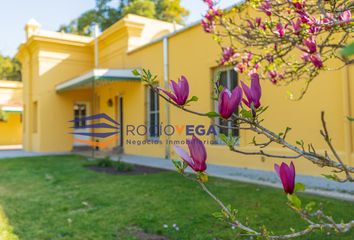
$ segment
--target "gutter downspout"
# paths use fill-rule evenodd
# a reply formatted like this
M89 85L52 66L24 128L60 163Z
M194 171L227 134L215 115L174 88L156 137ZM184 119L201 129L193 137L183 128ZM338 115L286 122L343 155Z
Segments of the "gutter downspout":
M345 117L344 130L345 150L345 160L346 158L348 166L353 166L352 157L351 159L352 151L352 126L350 121L345 118L348 116L352 116L351 114L350 89L350 83L349 66L345 66L343 70L343 91L344 111Z
M98 69L99 63L98 57L99 58L98 54L99 54L98 44L99 28L97 22L94 27L94 66L95 70L97 67ZM91 114L92 116L95 115L95 79L96 81L95 76L94 77L92 80L92 107ZM96 147L93 143L92 148L92 159L95 159L95 151ZM93 127L92 129L92 133L93 135L95 134L95 130ZM94 136L92 138L92 142L95 142ZM93 119L92 121L94 121Z
M165 89L168 89L169 87L169 64L168 57L169 59L168 42L168 37L165 37L163 40L163 54L164 74L164 85ZM166 101L165 106L165 116L166 126L170 124L170 107L168 103ZM170 158L170 146L168 143L170 139L170 136L166 135L165 152L165 158L168 159Z

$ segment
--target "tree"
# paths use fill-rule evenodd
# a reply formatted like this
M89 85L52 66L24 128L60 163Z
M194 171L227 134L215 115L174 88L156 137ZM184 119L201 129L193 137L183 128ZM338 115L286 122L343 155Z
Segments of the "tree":
M154 0L156 7L156 18L162 20L169 22L175 22L180 24L184 24L184 17L188 16L189 15L189 11L184 8L180 6L180 0Z
M16 59L8 57L2 56L0 53L0 80L15 80L20 81L21 79L21 67L20 63Z
M223 50L223 56L220 62L224 65L234 66L240 72L248 72L254 69L261 73L261 78L270 81L276 85L287 85L294 81L304 81L304 87L299 94L289 96L294 99L299 99L303 97L312 82L321 71L339 69L354 62L354 60L343 57L338 50L348 45L354 35L354 22L351 11L354 6L354 1L338 0L328 1L314 0L310 1L296 0L282 2L269 0L264 1L254 0L249 0L233 9L238 14L238 20L226 15L221 16L221 11L212 6L205 16L202 23L206 32L214 34ZM341 63L334 66L328 66L332 59L338 59ZM251 11L242 11L247 7ZM209 6L214 1L208 0ZM225 41L225 35L230 41ZM237 43L243 47L238 47Z
M95 23L99 24L100 29L103 31L112 25L124 16L129 13L135 14L146 17L153 18L169 22L175 22L180 24L184 24L184 17L188 16L189 12L180 5L180 0L120 0L116 5L112 5L112 0L96 0L96 8L86 11L76 19L72 20L69 24L60 26L59 31L84 35L92 35L92 25Z
M153 1L139 0L133 0L135 1L131 1L127 6L126 5L123 11L123 16L127 14L131 13L150 18L154 18L156 14L156 10L155 12L156 7L154 2Z

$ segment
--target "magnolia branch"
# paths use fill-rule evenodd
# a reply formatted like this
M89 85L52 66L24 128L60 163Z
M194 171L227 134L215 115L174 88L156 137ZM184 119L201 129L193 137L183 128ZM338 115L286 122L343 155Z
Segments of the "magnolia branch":
M280 155L266 153L263 149L257 152L249 152L243 151L238 149L233 146L229 146L231 151L247 155L260 155L268 157L288 159L295 159L303 157L309 160L315 164L321 167L327 166L333 168L350 173L354 173L354 167L347 166L343 163L336 161L332 159L328 155L324 156L319 154L315 151L306 151L292 144L291 144L274 132L264 127L260 124L253 120L248 119L235 114L232 116L234 121L238 121L244 124L250 125L249 130L262 135L268 138L271 142L277 143L290 150L298 154L294 156ZM149 85L158 95L170 104L186 112L196 115L204 117L208 117L208 114L195 111L189 109L184 106L180 106L175 103L167 97L160 93L160 91L153 85ZM349 173L346 178L340 181L345 181L354 182L353 178ZM226 126L224 127L231 128Z
M303 230L284 235L271 235L260 232L255 230L250 227L243 224L232 214L231 209L227 208L223 202L219 199L206 187L204 183L198 181L204 192L206 192L219 206L227 216L226 221L231 225L246 232L246 234L240 234L240 236L246 236L250 237L253 236L257 237L262 237L266 239L288 239L302 236L310 233L316 230L322 230L326 229L328 230L332 230L343 233L347 232L354 227L354 220L347 223L337 223L330 217L326 215L321 211L317 211L313 216L321 217L327 221L326 223L317 223L309 219L312 216L300 209L295 209L294 207L290 206L293 210L299 214L309 225Z

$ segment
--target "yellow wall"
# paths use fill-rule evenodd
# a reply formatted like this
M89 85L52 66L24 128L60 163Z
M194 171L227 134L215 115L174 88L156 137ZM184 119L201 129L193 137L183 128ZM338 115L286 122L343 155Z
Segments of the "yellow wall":
M93 42L76 44L67 42L42 39L23 46L19 54L23 66L25 97L25 150L48 152L53 151L70 151L73 145L72 138L68 133L68 120L73 118L73 104L78 101L91 101L91 90L81 89L60 93L55 93L55 85L82 74L93 68ZM288 126L292 128L288 140L292 142L302 139L306 143L313 143L315 147L321 151L327 149L319 133L320 127L320 111L326 111L327 122L334 144L347 163L353 165L354 151L354 141L351 126L344 117L354 112L354 106L349 99L354 93L354 84L349 83L354 77L354 66L345 70L324 72L313 82L307 95L299 102L290 101L286 94L288 87L274 87L270 82L262 82L263 91L262 104L270 107L264 116L264 125L278 133L282 131ZM200 100L189 108L202 112L214 111L214 104L210 97L212 87L211 83L220 53L220 49L210 35L205 34L200 26L196 25L168 37L169 50L169 79L176 80L183 73L190 81L191 96L196 95ZM119 22L99 38L99 68L146 68L157 74L160 86L164 86L163 44L161 40L131 51L139 41L143 42L144 38L142 32L158 26L153 25L142 26L138 24L128 25ZM116 106L108 106L107 101L123 95L124 103L124 123L137 125L146 123L146 88L144 84L136 81L121 81L119 82L102 84L97 87L96 94L99 98L99 110L117 119ZM280 160L231 153L223 145L207 145L209 163L267 170L272 170L274 163ZM194 116L170 106L169 114L172 125L200 124L207 125L212 123L211 119ZM125 153L130 154L165 157L165 145L124 145ZM299 174L318 175L328 171L314 166L307 160L298 158L295 162ZM255 149L250 143L254 135L250 132L240 131L240 150L251 151ZM33 134L33 104L34 100L38 102L38 132ZM160 121L166 125L166 103L160 100ZM266 151L270 153L290 153L276 145L271 145ZM298 90L303 86L301 82L293 84L289 89ZM171 140L184 140L185 136L175 135ZM129 136L135 140L144 140L145 137ZM248 81L247 77L240 75L240 80ZM161 139L163 143L166 138L162 135ZM171 150L170 155L176 156Z
M7 121L0 121L0 146L3 145L20 145L22 142L22 137L21 116L22 112L6 112L7 117Z

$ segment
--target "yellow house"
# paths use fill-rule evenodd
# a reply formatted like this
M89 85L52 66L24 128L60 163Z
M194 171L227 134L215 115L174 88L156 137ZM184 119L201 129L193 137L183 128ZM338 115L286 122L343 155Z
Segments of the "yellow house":
M180 75L185 75L190 83L191 96L199 96L199 101L191 104L190 109L205 112L214 111L215 105L211 98L212 80L219 71L229 87L237 84L242 80L248 81L245 77L230 69L218 67L216 61L220 56L220 48L210 35L204 33L198 22L183 28L177 25L129 14L101 34L97 39L63 33L43 31L37 21L32 20L26 25L27 41L20 46L17 57L21 62L24 88L24 149L30 151L47 152L70 151L77 147L84 147L89 141L98 142L102 140L89 138L90 126L107 120L83 121L79 119L100 113L106 114L120 125L121 130L116 138L111 136L109 148L116 151L122 151L126 154L172 158L176 157L171 146L175 141L184 140L191 137L185 135L187 126L192 125L192 131L196 131L196 126L201 126L207 129L212 123L210 119L191 115L173 107L158 99L145 85L130 72L134 69L148 69L159 76L159 86L168 86L168 80L173 79L177 80ZM354 67L348 67L339 71L325 72L314 82L309 92L302 101L296 102L289 101L285 93L288 89L284 87L275 87L269 82L262 82L263 91L262 104L271 106L265 114L264 125L276 132L281 132L288 126L293 128L288 140L294 142L301 139L307 143L313 143L318 150L325 150L326 146L319 133L320 127L320 110L326 110L328 125L335 145L347 163L353 165L354 138L351 125L345 118L354 112L354 106L349 98L354 94L354 84L350 83L354 76ZM211 135L205 135L200 137L211 142L207 145L208 163L267 170L272 170L274 162L280 160L254 156L248 156L232 153ZM297 159L295 163L299 174L318 175L328 171L314 166L306 159ZM239 149L247 151L254 148L250 143L254 137L252 133L242 130L238 134L240 135ZM266 150L270 153L289 153L281 147L273 145ZM71 134L73 125L85 134L81 135ZM177 130L170 136L172 125ZM159 122L158 130L153 128ZM74 119L79 121L69 122Z
M13 145L22 145L22 82L2 80L0 82L0 147L8 146Z

